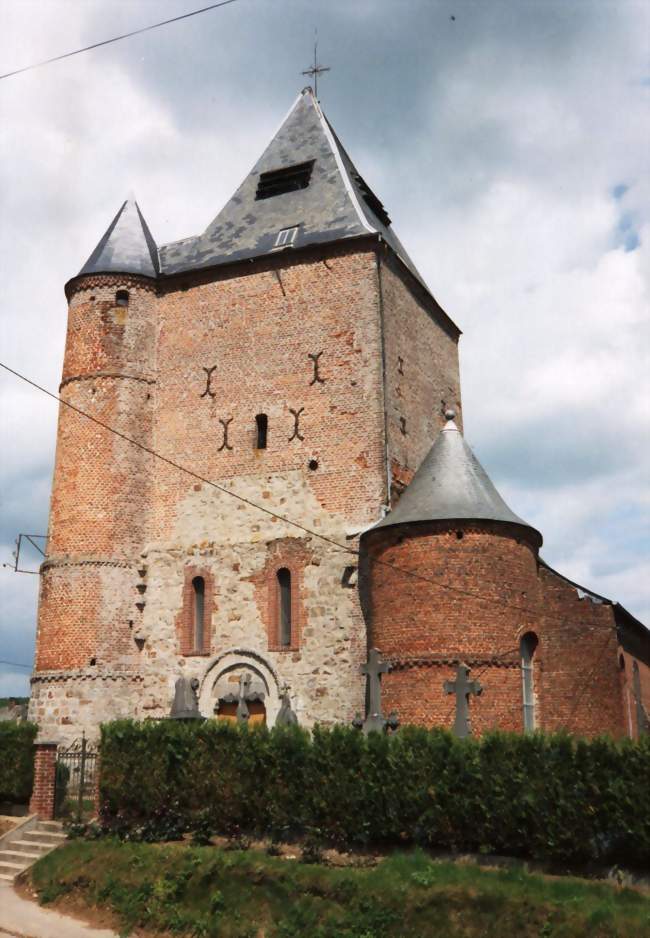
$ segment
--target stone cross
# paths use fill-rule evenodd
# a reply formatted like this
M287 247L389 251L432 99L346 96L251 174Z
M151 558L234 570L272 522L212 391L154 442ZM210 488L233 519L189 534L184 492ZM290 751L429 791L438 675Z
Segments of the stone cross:
M391 713L388 718L384 717L381 710L381 674L386 673L390 670L390 664L381 660L379 651L375 647L369 651L367 663L361 666L361 673L367 676L367 697L368 703L366 719L362 721L358 714L353 721L354 726L363 730L365 735L372 731L382 732L388 727L395 730L400 724L395 713Z
M197 694L199 683L197 678L190 679L181 675L177 680L175 684L175 693L170 714L170 719L184 720L203 719L199 711Z
M456 694L456 716L452 732L459 738L464 738L471 734L469 715L469 694L479 695L482 693L483 689L479 682L468 680L470 669L466 664L459 662L456 673L456 681L444 681L444 689L446 694Z
M247 672L243 672L239 678L238 694L228 694L221 698L222 701L228 703L237 703L236 718L238 724L246 724L251 714L247 703L264 699L264 694L257 691L250 691L251 681L251 674Z

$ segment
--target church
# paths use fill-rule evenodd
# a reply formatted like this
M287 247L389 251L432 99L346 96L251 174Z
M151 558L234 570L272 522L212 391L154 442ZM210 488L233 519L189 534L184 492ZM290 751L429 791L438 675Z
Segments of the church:
M112 718L167 718L179 676L196 688L198 710L204 718L234 720L243 706L249 721L271 725L288 709L301 726L362 721L372 707L402 725L453 726L453 685L464 674L478 693L470 696L471 732L540 730L637 737L647 731L650 706L650 632L624 608L552 570L539 555L543 535L506 505L465 441L458 359L459 329L433 296L393 229L388 212L355 167L309 87L299 95L276 134L233 196L202 234L158 246L136 202L126 201L78 274L67 283L68 320L46 558L41 567L36 655L30 709L44 739L67 743ZM367 705L366 686L369 656L381 661L381 700Z

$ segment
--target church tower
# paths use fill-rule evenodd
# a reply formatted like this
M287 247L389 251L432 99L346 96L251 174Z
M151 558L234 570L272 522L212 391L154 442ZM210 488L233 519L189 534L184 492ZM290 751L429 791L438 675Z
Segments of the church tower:
M363 707L364 683L359 669L367 653L367 633L357 587L359 533L379 521L411 479L452 406L460 416L458 329L433 298L395 233L389 215L345 152L310 89L305 90L239 189L201 235L157 247L136 204L125 203L79 275L68 283L69 317L61 397L99 423L63 405L60 412L47 558L43 566L31 715L47 736L62 740L97 731L98 723L116 716L166 716L179 674L199 681L199 708L205 717L232 718L232 697L249 686L251 718L273 724L285 696L302 724L347 722Z

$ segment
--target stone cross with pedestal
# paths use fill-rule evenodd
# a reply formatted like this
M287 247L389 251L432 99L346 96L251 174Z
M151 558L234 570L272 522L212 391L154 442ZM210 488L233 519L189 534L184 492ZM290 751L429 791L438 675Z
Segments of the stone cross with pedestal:
M464 738L471 735L471 729L469 715L469 694L480 695L483 689L478 681L468 681L470 668L462 662L458 662L455 681L444 681L444 689L447 694L456 694L456 713L453 732L458 738Z
M390 663L381 660L380 653L376 648L371 648L368 654L368 660L366 664L361 665L361 673L367 676L367 712L365 720L362 720L360 714L356 715L353 721L353 725L362 730L365 735L372 731L383 732L388 729L398 729L399 721L396 714L392 713L386 718L382 715L381 704L381 674L386 673L390 670Z
M256 701L264 701L264 693L259 691L250 691L252 678L249 672L243 672L239 678L238 694L226 694L221 700L226 703L237 703L236 718L238 724L244 724L248 722L250 715L248 703Z

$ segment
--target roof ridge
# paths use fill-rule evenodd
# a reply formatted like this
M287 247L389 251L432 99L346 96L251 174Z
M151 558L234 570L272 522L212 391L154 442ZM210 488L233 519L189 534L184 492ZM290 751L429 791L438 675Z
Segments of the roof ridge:
M353 185L343 161L339 147L340 145L338 138L329 123L322 110L318 101L311 95L312 101L324 131L327 140L330 145L349 197L363 227L370 233L379 234L378 230L370 225L362 210Z

